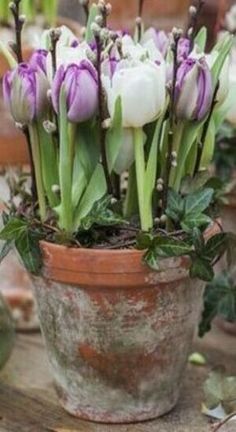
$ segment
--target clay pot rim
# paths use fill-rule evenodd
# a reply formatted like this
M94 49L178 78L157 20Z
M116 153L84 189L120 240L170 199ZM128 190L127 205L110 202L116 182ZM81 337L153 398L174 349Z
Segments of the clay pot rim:
M42 239L39 243L42 248L46 247L50 247L56 251L64 251L76 253L80 254L81 253L88 253L95 256L109 254L107 255L116 257L120 255L124 256L125 254L131 256L131 255L136 256L141 256L145 253L145 249L140 250L135 248L131 249L128 248L124 249L111 249L113 250L107 249L97 249L81 247L82 248L76 247L70 247L51 242ZM218 218L206 229L205 234L205 238L208 239L217 231L220 231L221 222L219 218ZM168 261L168 258L164 259ZM172 260L174 258L169 258Z

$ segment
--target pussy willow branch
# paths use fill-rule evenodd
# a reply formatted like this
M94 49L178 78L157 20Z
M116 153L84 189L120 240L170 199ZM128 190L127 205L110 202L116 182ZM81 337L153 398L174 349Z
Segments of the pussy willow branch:
M175 115L175 93L177 77L178 67L178 45L180 37L179 35L174 37L174 44L172 50L174 58L173 75L172 85L171 89L170 110L169 121L170 125L169 127L170 129L168 135L168 148L167 153L166 166L164 178L164 185L162 199L163 215L167 207L168 195L168 191L169 181L172 164L173 139L173 131Z
M106 138L106 131L103 126L103 123L106 118L105 107L104 94L101 77L102 45L102 41L100 40L100 36L96 36L95 38L97 49L97 62L98 84L98 93L99 113L99 117L100 139L100 145L101 149L102 163L106 180L109 195L113 193L113 189L109 172L107 160L105 144Z
M16 37L15 44L14 48L18 63L23 63L22 44L22 32L24 21L20 16L20 6L21 0L14 0L10 6L11 11L14 19L15 27L15 33ZM22 131L25 136L27 144L30 163L31 176L32 180L31 189L33 203L37 202L37 193L36 184L35 169L33 161L32 149L30 139L29 130L27 126L23 126Z
M194 44L194 40L197 33L197 27L199 18L203 8L205 4L205 0L198 0L198 3L196 7L196 13L191 16L188 28L187 35L188 37L188 32L191 28L192 30L192 32L190 36L191 46L190 52L192 49Z
M144 4L145 0L139 0L138 15L140 17L142 17Z
M208 117L204 125L202 134L200 140L198 144L197 157L194 171L194 175L196 175L198 172L200 168L201 161L205 142L209 128L210 123L213 113L215 106L217 102L217 95L219 88L219 82L218 80L214 93L210 110Z
M21 0L14 0L10 5L10 9L12 13L14 19L15 29L15 33L16 37L14 49L17 57L18 63L19 63L23 62L22 47L22 31L24 23L24 20L21 19L20 14L20 6Z

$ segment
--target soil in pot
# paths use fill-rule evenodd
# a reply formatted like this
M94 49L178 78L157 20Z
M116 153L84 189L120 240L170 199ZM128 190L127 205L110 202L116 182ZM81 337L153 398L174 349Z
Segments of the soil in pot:
M192 339L202 304L202 295L204 284L198 280L190 280L188 273L188 260L184 258L164 260L161 264L160 272L154 272L142 263L143 252L135 250L106 250L74 249L41 242L44 263L42 277L34 278L35 291L39 315L57 391L62 406L70 413L78 417L103 423L123 423L147 420L163 415L172 409L178 401L181 382L188 356L191 350Z

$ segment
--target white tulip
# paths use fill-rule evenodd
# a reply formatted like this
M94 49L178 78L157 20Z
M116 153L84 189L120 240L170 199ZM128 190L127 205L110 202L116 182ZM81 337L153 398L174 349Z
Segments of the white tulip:
M229 103L230 107L226 117L226 119L232 126L236 127L236 64L232 64L230 67L229 78L229 89L230 87L229 98L230 98Z
M133 133L132 129L128 128L124 128L123 130L122 143L119 153L114 166L114 170L116 174L120 175L124 172L129 170L130 167L134 161L134 150L133 137Z
M121 61L112 78L105 76L102 77L103 81L103 85L107 95L108 109L112 119L114 114L116 100L120 95L121 99L123 122L123 127L139 128L153 121L159 117L164 109L166 96L165 83L165 67L164 63L157 64L149 60L142 62L131 62L127 61Z
M72 46L75 41L77 41L77 37L74 34L67 26L63 25L63 26L57 28L60 32L60 38L58 42L58 45L62 46L66 46L68 47ZM42 34L40 42L40 48L48 50L50 47L51 43L50 34L51 30L45 30Z

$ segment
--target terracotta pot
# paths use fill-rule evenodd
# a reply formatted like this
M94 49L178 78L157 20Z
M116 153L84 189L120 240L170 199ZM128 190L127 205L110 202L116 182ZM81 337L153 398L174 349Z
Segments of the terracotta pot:
M0 166L13 165L19 165L19 166L29 163L29 158L28 151L24 135L20 131L16 129L15 125L9 112L6 108L3 101L2 92L2 84L0 80L0 115L1 120L0 141ZM80 24L68 18L58 17L58 26L65 25L69 27L75 34L76 36L80 37L81 28ZM0 52L0 79L2 78L9 68L4 56ZM31 46L27 46L23 48L23 55L25 62L29 59L31 55L33 50Z
M154 272L142 263L143 252L135 250L119 250L115 251L103 250L75 249L42 242L43 266L42 277L34 278L35 291L39 316L58 395L61 404L71 414L81 418L99 422L112 423L122 423L142 421L160 416L171 410L177 403L180 390L180 385L191 346L194 332L201 308L204 283L198 280L190 280L188 273L189 262L187 258L162 260L160 272Z
M143 16L146 26L153 25L168 29L172 28L174 23L177 25L184 23L186 19L188 11L189 0L173 0L169 1L159 0L144 0L144 11ZM112 7L111 24L117 28L133 28L135 20L138 14L138 0L130 0L126 2L118 0L111 0Z

